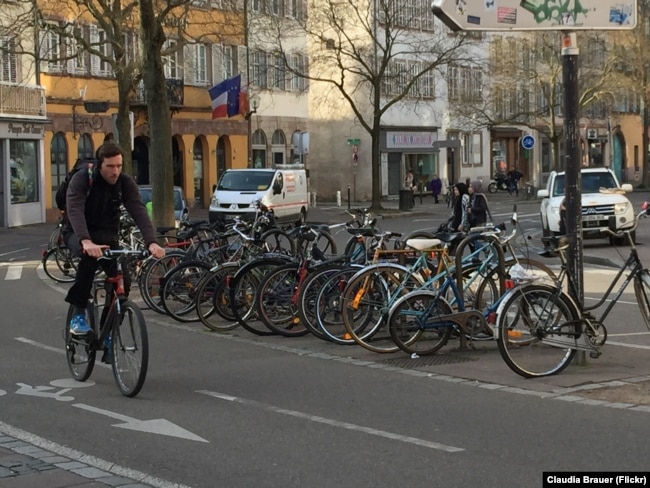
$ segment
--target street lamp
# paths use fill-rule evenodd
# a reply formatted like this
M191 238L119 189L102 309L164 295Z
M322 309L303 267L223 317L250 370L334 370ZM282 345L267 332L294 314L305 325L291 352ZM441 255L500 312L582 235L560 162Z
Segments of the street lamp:
M250 105L249 106L250 110L245 114L245 119L249 121L252 115L253 114L257 113L257 109L259 106L259 96L255 93L253 93L250 97L249 101Z
M248 143L248 168L252 168L252 122L251 118L253 114L257 113L257 109L259 105L259 97L256 93L252 93L249 99L249 111L246 112L245 117L247 121Z

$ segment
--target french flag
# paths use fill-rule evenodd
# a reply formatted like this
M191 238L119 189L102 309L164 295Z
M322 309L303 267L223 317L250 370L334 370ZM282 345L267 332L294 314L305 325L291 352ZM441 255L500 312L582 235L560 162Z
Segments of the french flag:
M212 103L212 119L231 117L239 114L239 103L241 87L241 74L232 78L227 79L209 89L209 92Z

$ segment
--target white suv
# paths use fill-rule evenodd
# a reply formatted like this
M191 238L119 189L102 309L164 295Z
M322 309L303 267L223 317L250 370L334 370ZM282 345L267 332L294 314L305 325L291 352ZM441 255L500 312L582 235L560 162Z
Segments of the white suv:
M617 230L627 229L633 225L635 216L633 206L624 194L633 190L632 185L628 184L620 185L614 173L607 168L585 168L581 170L581 186L582 230L583 238L603 238L609 236L603 231L610 227L610 217L612 221L612 226ZM550 172L546 188L538 191L537 197L542 200L540 208L543 235L548 236L560 233L560 205L565 196L565 172ZM624 238L614 239L610 237L610 243L615 244L626 243Z

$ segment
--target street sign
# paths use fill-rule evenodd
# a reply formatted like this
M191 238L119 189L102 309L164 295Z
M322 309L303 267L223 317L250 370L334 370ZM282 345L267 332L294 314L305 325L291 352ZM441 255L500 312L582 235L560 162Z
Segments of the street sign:
M521 146L525 149L529 150L533 148L535 144L535 138L531 135L526 135L522 137L521 142Z
M632 30L636 24L637 0L567 0L563 1L551 0L432 0L432 10L451 30L514 31L537 30Z
M434 151L438 151L442 148L449 148L460 149L460 140L437 140L433 142L432 147Z

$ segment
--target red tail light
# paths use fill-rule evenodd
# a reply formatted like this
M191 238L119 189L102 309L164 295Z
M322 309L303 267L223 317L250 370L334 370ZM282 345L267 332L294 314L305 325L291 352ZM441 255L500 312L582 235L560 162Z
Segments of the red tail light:
M490 312L488 315L488 323L491 324L495 324L496 320L496 312Z
M512 289L515 287L515 283L514 280L508 279L506 279L505 282L505 289L508 290Z

